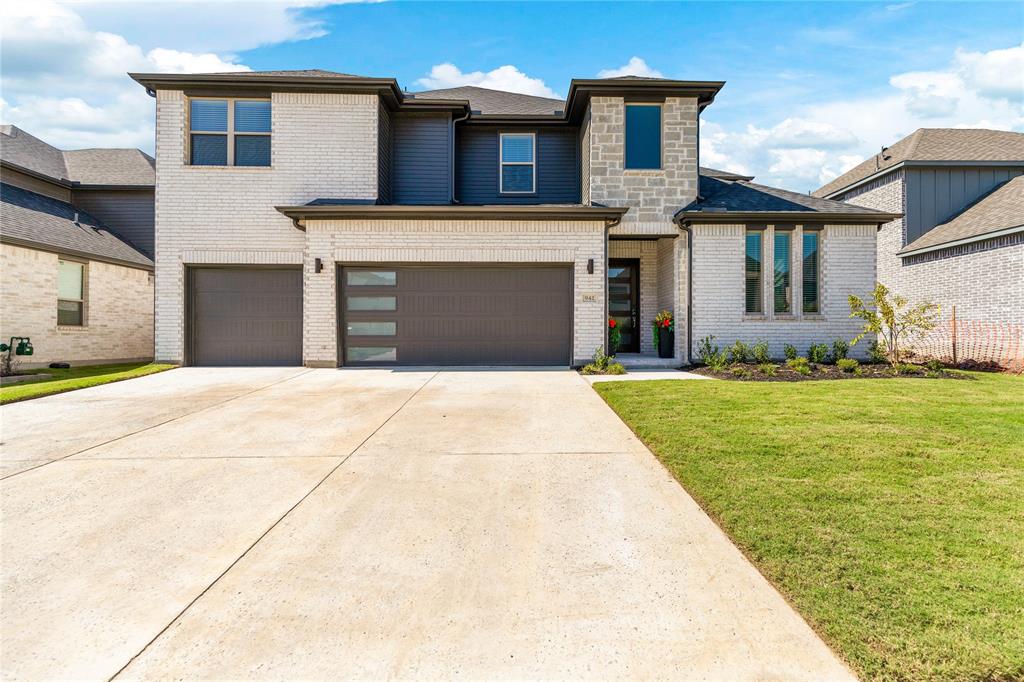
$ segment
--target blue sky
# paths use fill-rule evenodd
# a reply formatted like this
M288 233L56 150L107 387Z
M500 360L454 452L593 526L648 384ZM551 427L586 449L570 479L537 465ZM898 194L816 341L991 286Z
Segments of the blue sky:
M593 77L603 72L657 74L673 78L725 80L728 85L703 117L702 155L706 163L755 174L763 181L803 191L813 189L872 152L919 127L971 126L1024 130L1024 3L882 2L754 3L541 3L399 2L331 4L309 0L249 0L209 3L24 1L4 25L2 117L62 146L127 145L152 149L152 103L122 74L127 70L192 71L242 69L322 68L366 75L393 76L411 90L468 83L563 97L572 77Z

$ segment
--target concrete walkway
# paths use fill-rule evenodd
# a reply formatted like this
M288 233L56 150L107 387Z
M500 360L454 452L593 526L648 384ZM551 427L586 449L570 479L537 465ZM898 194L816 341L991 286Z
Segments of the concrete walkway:
M2 534L2 675L6 679L202 678L493 678L850 679L850 673L734 547L578 375L567 371L429 371L262 369L183 369L0 408L3 429Z

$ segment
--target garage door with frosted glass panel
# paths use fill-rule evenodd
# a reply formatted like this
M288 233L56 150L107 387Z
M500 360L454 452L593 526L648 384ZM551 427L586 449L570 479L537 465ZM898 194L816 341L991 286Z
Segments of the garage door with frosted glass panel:
M339 267L339 314L342 363L346 365L552 365L569 366L572 335L572 266L440 265L411 266L376 265Z
M281 269L235 268L189 268L189 322L190 364L208 366L293 366L302 364L302 271L298 268Z

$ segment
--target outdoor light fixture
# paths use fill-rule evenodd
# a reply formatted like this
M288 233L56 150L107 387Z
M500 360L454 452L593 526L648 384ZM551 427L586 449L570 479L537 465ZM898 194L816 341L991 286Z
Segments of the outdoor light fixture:
M323 264L321 258L315 258L315 273L319 273L321 272L323 268Z
M16 348L15 353L17 355L33 355L34 349L28 338L23 338L19 343Z
M594 259L590 258L592 259L588 259L587 267L587 271L589 275L594 273Z

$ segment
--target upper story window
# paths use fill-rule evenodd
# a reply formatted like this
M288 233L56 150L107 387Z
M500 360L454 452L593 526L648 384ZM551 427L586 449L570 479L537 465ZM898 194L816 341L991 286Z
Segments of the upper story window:
M190 100L189 128L190 164L195 165L228 166L271 166L271 102L267 100L237 99L231 98L215 99L195 98Z
M535 147L536 138L534 133L501 133L500 138L500 192L504 194L535 194L536 180Z
M85 322L84 308L85 304L85 264L81 262L58 260L57 281L58 300L57 305L57 324L61 326L83 326Z
M625 154L624 165L625 169L662 169L662 108L660 104L625 104Z

